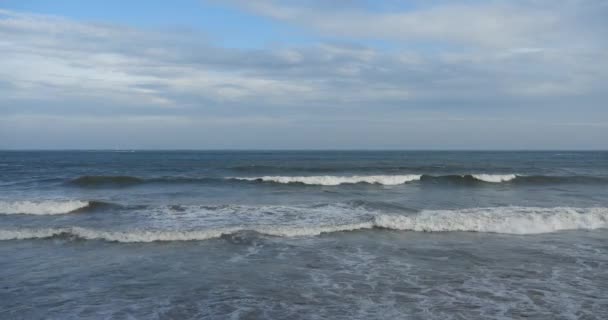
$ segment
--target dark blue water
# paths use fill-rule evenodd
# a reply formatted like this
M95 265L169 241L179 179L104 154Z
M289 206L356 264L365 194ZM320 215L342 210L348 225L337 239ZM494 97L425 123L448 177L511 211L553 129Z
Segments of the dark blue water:
M608 152L443 152L215 151L51 151L5 152L0 153L0 317L8 319L98 319L226 319L315 319L508 319L515 318L554 319L603 319L608 318Z

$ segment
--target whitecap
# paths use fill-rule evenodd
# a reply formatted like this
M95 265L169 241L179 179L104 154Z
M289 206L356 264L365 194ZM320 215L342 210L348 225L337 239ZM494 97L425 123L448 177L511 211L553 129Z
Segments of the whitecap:
M27 200L25 201L0 201L0 214L18 214L41 215L50 215L65 214L89 206L89 201L73 200L49 200L31 201Z
M483 232L513 234L537 234L554 232L564 230L590 230L608 227L608 208L576 208L566 207L546 208L524 207L495 207L493 208L479 208L455 210L433 210L423 211L417 214L409 216L397 215L379 215L374 217L374 226L384 228L398 230L438 232L457 231Z
M275 224L259 225L255 224L226 227L217 227L188 230L139 229L121 230L103 230L79 227L41 228L23 228L0 230L0 240L15 240L49 238L63 235L90 240L102 240L114 242L195 241L211 239L240 232L255 232L264 235L282 237L302 237L317 236L323 234L376 228L418 232L470 232L516 234L520 235L549 233L565 230L590 230L608 228L608 207L584 208L558 207L554 208L524 207L492 207L490 208L476 208L452 210L426 210L410 215L375 214L371 219L349 223L301 224L296 221L292 224Z
M515 174L473 174L472 177L478 180L486 182L494 183L507 182L517 178L519 176Z
M258 181L272 182L285 184L294 183L300 183L310 185L317 185L334 186L344 184L351 184L362 183L386 185L398 185L413 181L420 180L421 175L371 175L367 176L272 176L250 177L239 177L233 178L239 180Z

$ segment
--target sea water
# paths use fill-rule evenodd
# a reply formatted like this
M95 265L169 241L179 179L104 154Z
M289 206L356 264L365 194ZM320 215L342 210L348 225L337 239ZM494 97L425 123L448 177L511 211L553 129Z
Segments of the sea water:
M0 318L5 319L369 319L608 319L608 152L547 151L543 152L318 151L122 151L0 151Z

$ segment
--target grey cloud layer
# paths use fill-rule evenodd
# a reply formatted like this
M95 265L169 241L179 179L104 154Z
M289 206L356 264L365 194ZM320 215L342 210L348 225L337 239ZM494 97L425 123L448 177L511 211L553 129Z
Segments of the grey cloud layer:
M451 5L440 2L437 6L406 13L372 13L349 7L337 13L314 6L288 6L269 1L253 1L239 4L248 10L309 29L352 37L388 39L407 49L387 51L367 46L323 42L305 47L286 46L261 49L229 49L211 45L204 34L194 32L179 34L120 26L78 22L63 18L0 10L0 126L0 137L11 137L10 145L18 143L17 132L28 132L46 118L72 127L79 119L95 125L105 122L118 128L122 125L113 118L120 115L131 124L145 131L161 122L184 128L205 126L227 132L235 126L244 128L232 136L233 140L243 139L254 131L270 137L276 133L262 128L272 123L289 126L302 147L314 147L317 138L304 124L316 123L321 127L332 127L345 136L339 143L348 145L361 140L350 128L392 139L400 132L399 123L409 123L408 134L416 134L414 120L455 129L455 136L471 134L486 127L478 124L498 118L511 119L514 125L543 125L547 127L567 123L595 123L587 138L606 131L605 85L608 81L608 60L605 41L600 39L607 23L597 19L608 10L598 1L568 1L566 7L542 12L545 1L532 1L529 13L520 5L507 6L503 3ZM412 39L459 44L437 52L425 46L403 46ZM399 140L390 140L385 146L401 146ZM274 146L281 147L289 143L278 141ZM187 134L182 129L174 138ZM215 147L234 144L219 142ZM483 17L471 25L466 22Z

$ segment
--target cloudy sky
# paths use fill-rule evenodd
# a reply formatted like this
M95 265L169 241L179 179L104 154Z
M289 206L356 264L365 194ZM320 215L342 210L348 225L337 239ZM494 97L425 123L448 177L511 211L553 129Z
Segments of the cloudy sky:
M608 149L608 0L461 0L363 1L194 0L158 1L0 0L0 148L172 149Z

